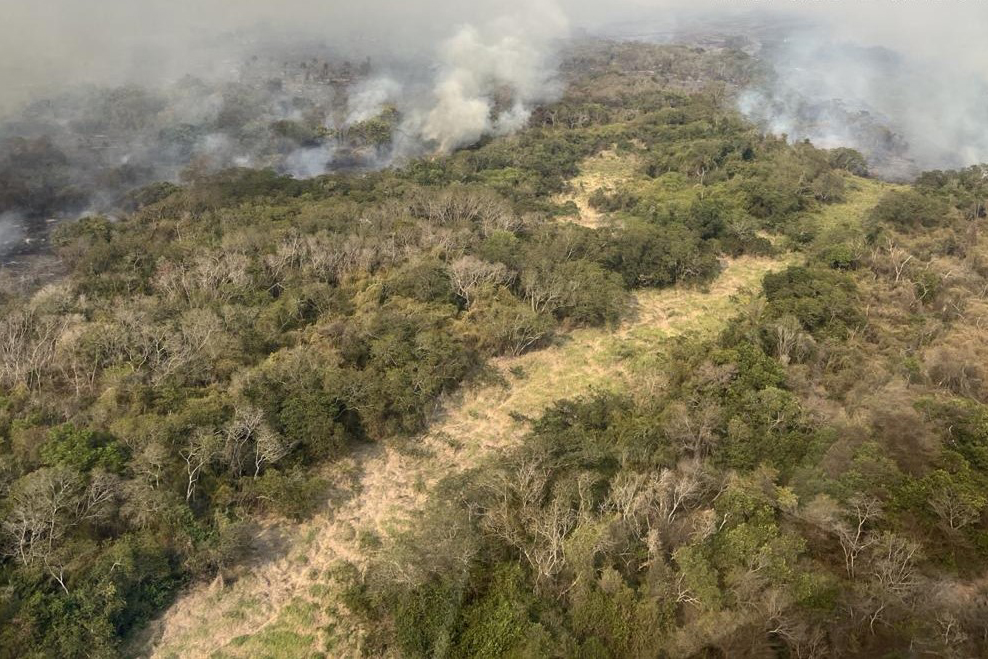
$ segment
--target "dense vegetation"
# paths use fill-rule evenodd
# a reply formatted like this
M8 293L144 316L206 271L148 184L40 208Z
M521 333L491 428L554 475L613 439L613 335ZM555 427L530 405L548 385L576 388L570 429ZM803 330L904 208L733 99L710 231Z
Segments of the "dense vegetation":
M987 190L980 170L926 174L914 187L890 193L864 218L825 224L817 210L840 201L864 166L859 154L762 136L732 110L732 91L757 71L742 53L591 43L568 63L569 91L560 102L537 111L526 130L441 158L412 161L401 169L296 180L267 171L229 170L142 190L135 212L118 223L98 216L60 227L55 242L69 273L64 280L27 295L8 290L0 300L0 478L4 559L0 576L0 656L111 656L186 584L220 574L243 557L249 520L261 516L306 517L325 488L318 470L363 443L402 436L412 443L445 395L483 374L487 358L538 349L572 328L617 323L633 288L709 283L726 256L798 251L802 262L765 279L761 296L711 342L684 339L664 365L668 384L657 394L604 394L558 403L535 423L517 451L443 485L443 494L411 532L396 539L366 574L352 574L346 603L369 629L366 653L411 656L859 656L909 649L966 657L986 651L984 564L988 558L988 388L982 319L988 266L979 238ZM563 220L574 210L558 198L585 159L610 149L639 163L635 179L594 193L590 202L610 219L594 229Z
M508 457L446 483L444 495L366 576L351 578L350 605L372 622L371 653L394 647L404 656L568 656L605 657L680 656L894 656L917 651L939 656L981 656L985 651L988 587L983 574L988 554L988 435L982 323L988 274L981 237L985 191L981 167L961 172L926 174L914 188L887 193L863 221L807 226L806 262L765 278L760 296L713 341L683 340L667 362L668 385L660 395L606 394L559 402L534 424L523 445ZM453 519L459 532L443 533Z

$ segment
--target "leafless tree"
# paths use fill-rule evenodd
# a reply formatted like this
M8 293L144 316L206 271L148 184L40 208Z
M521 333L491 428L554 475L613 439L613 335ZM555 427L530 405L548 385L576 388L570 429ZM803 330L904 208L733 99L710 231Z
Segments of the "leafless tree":
M703 469L702 461L691 458L682 461L673 469L665 469L657 473L623 473L616 478L603 505L604 510L616 512L639 541L662 543L663 535L668 541L670 525L681 515L696 505L709 490L709 480Z
M897 245L890 236L883 245L875 248L872 254L872 261L878 271L885 271L894 277L894 283L898 284L905 274L907 266L914 260L914 256Z
M259 409L249 406L238 406L232 419L223 430L224 444L224 459L234 475L239 477L244 471L244 466L248 461L263 427L263 414Z
M890 605L906 603L919 584L919 578L916 568L916 562L920 548L917 543L890 532L886 532L879 537L871 548L870 573L872 580L872 598L869 616L869 627L874 632L874 624L883 619Z
M550 264L544 264L532 269L524 271L521 276L521 283L525 296L529 300L532 310L538 313L552 313L562 305L573 289L574 284L557 268Z
M794 359L798 361L803 360L810 353L813 343L812 337L804 331L799 321L790 314L779 319L780 320L771 326L774 331L776 342L776 352L779 359L783 364L787 364Z
M249 272L250 260L244 252L231 250L217 250L198 253L190 262L180 263L164 260L159 263L155 281L156 287L168 298L181 299L192 305L200 304L211 301L226 301L246 290L253 283Z
M836 533L841 545L845 561L845 567L849 578L854 579L856 572L856 562L860 553L878 541L871 532L871 527L882 515L882 509L880 501L874 497L864 496L858 496L851 499L848 505L847 520L834 520L832 530Z
M275 463L286 455L291 448L264 420L262 411L247 404L236 408L233 419L227 424L223 431L224 448L222 454L233 475L239 476L243 474L248 464L253 464L253 477L257 477L265 465Z
M604 510L617 513L640 541L646 538L651 527L649 520L652 512L658 508L660 495L658 478L656 474L627 471L620 471L610 488L608 496L603 505Z
M275 249L274 253L265 255L264 262L276 283L281 283L282 278L290 271L301 269L302 265L308 258L309 244L304 235L294 228L284 236Z
M969 495L951 482L938 485L933 489L928 500L928 504L946 526L952 531L957 531L979 520L985 504L984 498Z
M277 462L290 452L291 446L279 435L264 423L257 431L254 442L254 478L258 477L263 466Z
M716 430L722 416L721 410L717 405L703 401L697 401L692 405L677 401L667 407L663 424L663 429L669 439L685 453L695 457L704 457L717 442Z
M546 467L533 460L528 460L518 465L513 472L500 475L491 487L493 503L485 518L487 526L497 535L520 551L535 572L537 581L543 585L549 584L565 565L564 541L577 523L577 514L568 501L559 496L552 498L547 505L542 505L550 473Z
M153 488L147 481L134 479L121 484L121 496L122 502L120 510L122 516L130 523L139 528L147 528L160 521L160 516L166 508L169 493Z
M120 494L120 477L104 470L94 470L90 477L90 482L77 505L76 520L94 523L105 520L110 514L113 504Z
M55 357L57 341L70 319L70 315L43 315L32 309L27 309L11 313L0 319L0 384L10 387L23 383L29 386L37 386L51 366Z
M450 187L440 194L424 194L418 201L426 217L433 222L443 226L469 222L477 223L486 236L497 230L514 231L519 225L519 221L506 202L489 190L455 187Z
M757 607L766 622L766 632L786 643L792 653L799 659L820 659L831 654L828 650L825 631L809 624L792 611L792 598L783 589L771 588L763 593Z
M42 560L56 550L63 537L78 521L78 513L85 491L81 476L71 468L59 466L39 469L23 477L13 484L8 498L9 511L1 526L8 541L7 552L23 564L29 565Z
M171 331L164 338L164 355L153 376L153 380L158 382L178 373L184 372L194 367L202 368L217 353L220 346L219 340L223 334L222 320L210 309L198 308L186 311L179 320L177 330Z
M988 376L985 367L985 358L988 354L984 347L984 342L979 332L969 327L959 327L950 332L945 338L925 353L924 359L929 375L938 386L942 386L959 395L981 401L988 398L986 383Z
M80 318L70 320L63 328L56 342L54 363L64 379L73 385L76 395L80 395L83 391L93 391L99 374L104 369L118 360L121 341L116 326L111 323L101 322L86 322Z
M460 258L450 264L447 269L451 280L457 292L469 306L475 291L484 286L494 286L507 284L512 280L512 274L504 264L484 261L473 256L468 255Z
M195 492L196 485L203 469L215 459L219 451L221 440L219 434L214 431L200 428L195 430L190 436L187 444L179 453L186 464L187 480L186 501L191 501Z
M705 489L704 477L702 463L698 458L682 461L674 470L664 469L661 473L658 484L660 496L659 500L660 510L667 524L673 522L677 516L693 503L700 498Z
M152 489L158 488L169 457L167 448L160 441L150 440L137 451L132 461L132 466L136 474L142 476Z

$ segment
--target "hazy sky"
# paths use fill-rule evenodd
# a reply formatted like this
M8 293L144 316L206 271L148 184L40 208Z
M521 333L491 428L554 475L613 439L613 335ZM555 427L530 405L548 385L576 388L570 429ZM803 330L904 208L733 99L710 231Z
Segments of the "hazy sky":
M987 110L967 88L969 82L984 81L988 75L988 0L587 0L169 0L0 0L0 113L31 99L75 83L105 84L169 82L187 74L230 77L246 53L308 40L327 44L353 56L403 60L435 83L436 113L416 118L420 131L450 145L469 139L480 129L484 107L476 88L486 76L507 79L531 102L551 97L544 88L552 84L553 51L558 41L577 30L595 31L609 25L671 25L704 12L717 17L760 11L788 12L810 21L830 24L833 40L816 41L812 51L800 53L805 79L814 80L815 68L826 74L826 92L836 95L852 92L867 99L874 72L856 70L853 59L837 57L826 48L841 49L846 42L891 48L924 63L908 84L914 87L928 81L937 85L905 97L924 101L914 109L923 114L905 122L924 132L937 132L937 121L966 126L963 136L988 126ZM462 138L438 135L445 122L444 111L463 120ZM944 137L945 146L963 148ZM979 146L971 157L983 155Z
M191 70L223 66L224 57L236 55L236 46L250 39L304 36L373 50L424 51L465 24L482 25L498 19L524 22L534 17L547 38L564 34L567 26L590 27L627 19L672 20L682 11L708 10L718 13L774 9L838 23L842 34L860 41L891 46L974 70L988 70L988 43L983 34L988 21L988 2L975 0L608 0L363 0L357 2L338 0L1 0L0 5L0 81L7 104L37 90L72 81L106 81L172 75Z

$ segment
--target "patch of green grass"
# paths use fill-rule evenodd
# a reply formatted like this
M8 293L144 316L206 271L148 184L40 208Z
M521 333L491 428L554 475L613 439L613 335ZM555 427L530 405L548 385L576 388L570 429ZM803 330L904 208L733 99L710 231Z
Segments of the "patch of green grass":
M821 233L852 227L859 227L869 211L876 205L883 195L890 191L898 189L904 189L905 186L850 175L846 175L846 199L843 203L824 205L813 215L818 221Z
M302 600L294 600L282 609L277 619L256 633L239 636L233 639L226 648L212 655L217 659L225 657L292 658L306 658L318 656L316 635L299 631L313 629L316 624L317 605L311 602Z
M243 620L247 618L250 613L257 610L259 603L257 599L252 597L246 597L238 600L235 606L223 612L222 617L233 620Z

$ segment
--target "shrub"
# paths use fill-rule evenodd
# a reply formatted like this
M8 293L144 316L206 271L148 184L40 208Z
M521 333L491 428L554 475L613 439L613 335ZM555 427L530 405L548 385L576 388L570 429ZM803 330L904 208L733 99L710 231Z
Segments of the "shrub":
M863 322L854 281L845 273L827 269L793 266L781 272L766 275L763 286L771 318L778 319L790 314L798 319L804 328L812 333L840 336L846 335L847 331Z
M899 230L912 230L922 227L928 228L944 224L949 220L950 212L948 207L943 201L912 189L901 191L893 191L885 194L869 215L869 220L874 224L888 224Z

